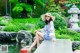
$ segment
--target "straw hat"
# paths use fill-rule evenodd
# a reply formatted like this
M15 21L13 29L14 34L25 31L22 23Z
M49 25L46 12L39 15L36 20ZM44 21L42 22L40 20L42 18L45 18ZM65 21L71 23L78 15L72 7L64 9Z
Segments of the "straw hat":
M50 14L52 13L47 13L42 15L41 16L42 20L45 21L45 16L50 16L53 21L55 20L55 17Z

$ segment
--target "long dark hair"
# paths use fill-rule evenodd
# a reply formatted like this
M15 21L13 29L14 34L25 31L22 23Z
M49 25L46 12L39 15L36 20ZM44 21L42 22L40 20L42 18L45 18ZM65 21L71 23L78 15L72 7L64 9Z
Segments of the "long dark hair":
M50 21L52 21L51 17L49 21L45 20L46 26L49 22L50 24Z

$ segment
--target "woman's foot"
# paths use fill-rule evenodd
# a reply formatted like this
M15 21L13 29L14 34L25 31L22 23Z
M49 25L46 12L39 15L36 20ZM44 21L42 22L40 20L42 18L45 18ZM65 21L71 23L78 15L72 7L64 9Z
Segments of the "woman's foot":
M28 52L29 53L31 53L31 49L29 47Z
M56 40L51 40L54 42L56 42Z

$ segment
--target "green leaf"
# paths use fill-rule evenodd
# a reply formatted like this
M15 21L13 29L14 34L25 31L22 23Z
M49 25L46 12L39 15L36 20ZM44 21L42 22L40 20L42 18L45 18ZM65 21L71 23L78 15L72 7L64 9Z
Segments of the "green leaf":
M44 2L41 0L34 0L34 2L42 6L43 8L45 6Z
M15 6L13 9L14 12L18 12L19 13L23 11L23 8L19 6Z

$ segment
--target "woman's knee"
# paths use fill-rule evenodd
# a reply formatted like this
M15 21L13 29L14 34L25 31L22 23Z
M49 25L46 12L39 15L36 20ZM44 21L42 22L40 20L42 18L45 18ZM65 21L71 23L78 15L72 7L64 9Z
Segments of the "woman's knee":
M41 32L37 31L36 34L39 34Z

